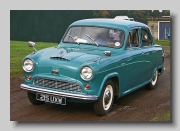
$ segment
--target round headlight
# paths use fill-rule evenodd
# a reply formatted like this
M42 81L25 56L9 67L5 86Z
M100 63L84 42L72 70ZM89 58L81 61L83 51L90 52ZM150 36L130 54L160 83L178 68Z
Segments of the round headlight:
M28 59L26 59L23 63L23 67L24 71L28 72L32 71L34 67L33 62L32 60Z
M89 67L83 67L81 70L80 75L82 79L86 80L90 80L92 78L93 74L93 72L91 68Z

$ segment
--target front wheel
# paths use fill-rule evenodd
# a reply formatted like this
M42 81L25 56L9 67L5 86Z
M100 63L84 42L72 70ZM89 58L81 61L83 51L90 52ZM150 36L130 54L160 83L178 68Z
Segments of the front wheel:
M28 98L30 102L34 105L39 105L44 104L44 101L40 101L36 100L36 95L32 93L27 91Z
M109 112L110 112L111 109L113 104L114 98L114 84L112 80L108 80L104 86L102 93L99 99L95 104L94 102L94 111L97 115L101 116L105 115Z
M156 70L153 76L153 77L152 81L148 84L146 86L147 89L152 90L156 88L156 86L158 78L158 71Z

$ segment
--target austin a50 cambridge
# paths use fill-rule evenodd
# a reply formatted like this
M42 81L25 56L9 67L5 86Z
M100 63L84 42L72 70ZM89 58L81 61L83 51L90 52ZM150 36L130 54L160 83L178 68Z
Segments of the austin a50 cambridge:
M56 46L36 51L34 42L29 41L28 45L34 48L34 52L26 56L22 61L22 67L24 71L24 83L20 85L21 88L27 90L27 95L30 102L35 105L39 105L47 102L64 105L69 102L94 103L94 112L98 115L106 115L112 108L114 98L118 98L130 93L144 86L151 90L155 88L157 83L158 77L164 72L164 51L161 46L154 44L153 36L147 25L139 22L114 19L87 19L74 22L68 28L59 44Z

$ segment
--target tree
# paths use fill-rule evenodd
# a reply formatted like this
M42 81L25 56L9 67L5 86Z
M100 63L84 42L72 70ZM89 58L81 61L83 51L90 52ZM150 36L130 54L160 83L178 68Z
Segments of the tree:
M147 18L152 17L157 17L155 18L165 16L170 16L170 10L162 10L162 12L161 12L158 10L152 10L154 11L150 10L96 10L94 11L93 12L93 17L98 18L115 18L117 16L128 16L130 18L134 18L135 21L137 21L147 24Z
M97 10L93 12L93 14L94 12L93 17L98 18L109 18L110 16L109 12L106 10L101 10L97 11Z
M154 17L159 18L157 17L162 17L162 12L161 12L158 10L154 10L153 9L152 14L151 16Z
M162 16L170 16L170 10L163 10L162 12Z

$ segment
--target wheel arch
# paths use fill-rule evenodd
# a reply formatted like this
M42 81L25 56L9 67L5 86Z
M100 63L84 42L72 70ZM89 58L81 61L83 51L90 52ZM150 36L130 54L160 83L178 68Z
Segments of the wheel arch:
M159 77L161 74L162 76L163 71L164 73L165 68L162 66L158 68L157 67Z
M151 77L149 81L151 81L153 78L154 74L156 71L157 69L159 75L159 72L160 68L155 68L152 73Z
M120 92L119 83L119 74L116 72L112 72L114 73L107 74L104 78L101 84L98 94L98 96L101 96L102 91L104 86L107 81L111 79L113 81L114 85L114 92L116 97L119 97Z
M157 69L158 73L158 77L159 76L164 72L165 68L162 66L158 66L160 67L156 67L153 72L152 74L151 81L152 79L154 74Z

